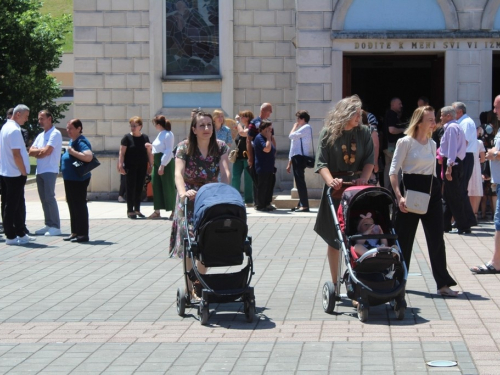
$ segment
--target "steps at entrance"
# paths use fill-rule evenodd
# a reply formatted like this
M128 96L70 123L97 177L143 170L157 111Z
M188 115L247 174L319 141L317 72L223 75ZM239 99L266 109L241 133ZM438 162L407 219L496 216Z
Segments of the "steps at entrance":
M279 209L290 209L298 206L299 200L297 199L291 198L291 197L290 193L286 195L278 195L274 198L272 203ZM318 208L320 203L320 199L309 199L309 208Z

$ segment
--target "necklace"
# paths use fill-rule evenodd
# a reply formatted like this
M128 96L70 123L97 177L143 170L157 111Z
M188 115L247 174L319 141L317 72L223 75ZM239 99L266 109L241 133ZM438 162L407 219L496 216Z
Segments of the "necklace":
M356 146L356 140L354 136L352 136L350 143L350 151L352 151L348 154L346 145L341 145L343 155L343 159L346 164L349 165L353 164L355 162Z

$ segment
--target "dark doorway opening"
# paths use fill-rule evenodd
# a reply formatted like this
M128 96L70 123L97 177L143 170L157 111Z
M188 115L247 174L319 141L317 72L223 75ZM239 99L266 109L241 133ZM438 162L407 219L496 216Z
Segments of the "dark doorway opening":
M496 96L500 95L500 53L497 53L493 52L493 56L492 57L493 59L492 64L493 68L492 73L492 102ZM491 102L491 108L493 108L493 106Z
M355 94L360 96L366 110L376 115L380 122L389 106L392 97L399 97L403 104L403 119L409 119L417 106L417 101L420 96L425 96L429 98L429 102L437 111L444 106L444 55L401 55L397 56L387 55L344 55L343 88L343 97Z

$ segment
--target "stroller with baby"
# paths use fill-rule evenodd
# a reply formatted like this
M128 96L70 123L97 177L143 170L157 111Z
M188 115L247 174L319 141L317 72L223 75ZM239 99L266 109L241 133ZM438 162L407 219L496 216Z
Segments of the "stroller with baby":
M185 286L177 289L177 311L179 316L184 316L186 307L197 307L201 324L205 325L208 320L210 303L216 303L243 302L245 315L247 322L252 322L255 315L255 303L254 288L250 286L253 270L251 238L247 236L248 229L246 219L246 209L240 194L237 190L227 184L217 183L210 183L201 187L197 193L194 205L194 232L190 233L186 223L186 232L188 236L184 240L184 256L183 263ZM198 268L197 261L206 267L228 267L242 265L246 254L248 264L238 272L214 274L201 274ZM183 206L186 219L188 202L187 198ZM196 296L192 298L190 292L190 281ZM188 271L188 262L192 262L192 268Z
M406 306L405 293L407 274L407 268L397 241L397 235L394 230L392 222L397 205L392 194L386 188L370 186L354 186L347 188L343 193L337 213L334 207L331 187L328 191L327 195L337 231L340 253L338 276L336 285L330 281L325 283L322 292L322 299L324 311L330 313L334 311L336 301L340 300L340 284L345 283L347 291L347 297L353 301L353 305L357 307L358 319L363 322L367 320L370 307L390 302L393 307L398 320L404 319ZM382 230L383 234L357 234L358 223L369 211L372 215L373 220ZM383 240L387 244L375 246L360 256L356 253L355 248L356 243L368 241L374 242Z

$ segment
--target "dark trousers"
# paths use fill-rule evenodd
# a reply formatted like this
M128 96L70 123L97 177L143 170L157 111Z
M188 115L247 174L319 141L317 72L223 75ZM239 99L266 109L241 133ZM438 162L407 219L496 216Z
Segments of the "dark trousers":
M141 162L141 164L130 167L126 169L127 174L126 175L127 181L126 185L127 193L126 201L127 199L127 211L132 212L136 211L140 212L141 197L145 181L145 178L147 170L147 164Z
M86 179L88 180L79 181L64 180L65 193L70 215L71 233L80 236L89 236L89 219L87 203L87 189L91 178Z
M26 215L24 194L27 176L9 177L2 176L3 183L2 188L4 188L5 192L2 191L2 203L4 206L3 220L4 232L8 239L14 239L17 237L22 237L26 234L25 229L25 219Z
M257 208L261 209L266 207L270 205L272 201L272 196L274 187L275 177L274 173L264 173L262 174L258 174L258 183L257 190L258 204Z
M294 178L299 197L299 207L309 207L308 196L307 188L305 180L305 175L306 161L304 155L296 155L291 158Z
M126 175L120 175L120 183L119 192L119 196L124 197L126 193Z
M462 180L464 178L462 161L458 161L452 168L452 172L451 174L452 180L448 181L445 176L443 181L444 185L444 231L451 231L451 219L453 216L458 230L466 230L470 229L470 219L466 216L465 203L470 204L468 197L464 199L462 192L463 187ZM447 158L444 158L443 163L443 169L447 164Z
M402 251L408 270L410 265L411 256L415 236L419 222L421 220L424 231L433 275L438 289L445 286L452 286L457 285L447 270L445 244L443 236L443 216L440 186L436 178L433 178L432 192L428 208L427 213L423 215L411 213L403 213L398 210L396 214L395 229L398 236L398 241ZM419 175L405 175L403 176L405 187L409 189L428 193L430 188L431 176Z
M468 193L468 184L473 172L474 162L474 153L467 153L463 161L463 172L464 176L462 180L462 189L461 191L464 202L464 213L468 220L468 225L469 227L477 225L477 220L473 212L472 206L471 206Z

